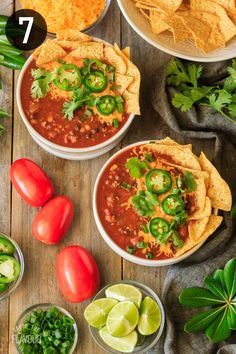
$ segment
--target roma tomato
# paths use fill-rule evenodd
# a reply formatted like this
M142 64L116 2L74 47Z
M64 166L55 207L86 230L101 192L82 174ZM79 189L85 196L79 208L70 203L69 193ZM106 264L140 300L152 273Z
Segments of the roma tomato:
M41 168L37 164L32 161L28 159L23 158L17 160L11 165L10 172L10 178L15 188L25 202L34 207L39 207L45 204L54 194L54 188L52 183L49 178Z
M90 298L95 295L99 287L100 279L98 267L92 255L84 248L80 246L71 246L65 248L61 250L57 257L56 264L56 268L57 278L60 290L66 299L70 302L74 303L78 303Z
M72 202L68 197L64 196L57 196L51 200L43 206L35 217L33 221L32 228L32 233L35 238L40 241L46 244L54 244L60 241L65 235L70 227L73 219L74 213L74 206Z

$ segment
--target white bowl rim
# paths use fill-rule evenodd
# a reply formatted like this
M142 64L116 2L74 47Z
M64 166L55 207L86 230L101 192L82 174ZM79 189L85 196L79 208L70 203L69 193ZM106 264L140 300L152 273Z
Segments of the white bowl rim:
M161 260L150 260L141 258L134 255L130 254L117 245L110 237L104 228L101 221L98 213L97 204L97 192L99 183L102 175L105 170L112 160L121 154L125 151L135 146L146 144L152 142L159 142L156 138L143 141L133 143L121 149L111 156L106 162L103 166L99 173L95 182L93 193L93 211L95 222L100 233L104 240L118 255L127 260L133 263L144 266L155 267L159 267L166 266L178 263L187 258L197 251L203 244L204 242L200 243L189 250L179 257Z
M114 135L110 138L99 144L91 146L84 148L75 148L67 147L53 143L49 140L45 138L36 131L30 123L26 117L24 111L22 107L21 98L21 91L22 81L26 70L33 59L33 55L30 55L20 72L17 82L16 93L16 98L18 110L23 121L27 129L32 131L38 138L40 140L45 144L51 147L65 152L82 153L90 152L98 150L107 146L117 140L128 128L132 122L136 114L131 113L128 118L123 127ZM112 46L112 44L92 36L93 40L105 43L107 45Z
M234 58L236 56L236 52L232 52L232 54L227 53L223 55L221 55L217 57L208 57L194 56L186 55L178 51L172 50L163 46L150 38L140 30L138 26L131 20L123 6L123 0L117 0L117 2L123 15L132 28L138 33L140 37L141 37L153 46L166 53L176 57L188 60L200 62L217 62Z

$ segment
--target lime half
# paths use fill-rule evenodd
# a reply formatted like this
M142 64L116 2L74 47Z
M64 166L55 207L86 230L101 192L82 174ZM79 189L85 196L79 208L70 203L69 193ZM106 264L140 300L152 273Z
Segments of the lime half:
M141 305L140 312L140 317L138 323L138 331L143 335L150 335L156 332L160 326L161 322L161 313L160 309L158 305L154 300L149 297L146 297L143 301Z
M84 316L89 325L96 328L100 328L106 324L107 317L112 308L118 303L118 301L113 299L104 298L96 300L87 306L84 313Z
M118 351L125 353L132 353L137 343L138 337L137 332L133 331L128 335L124 337L120 338L112 336L109 332L107 328L108 327L103 327L99 332L99 334L103 341L112 348Z
M119 284L113 285L106 289L105 293L106 297L115 299L119 301L131 301L135 303L138 308L140 307L142 299L142 295L139 289L134 286L126 284L121 283Z
M135 304L129 301L125 301L119 303L113 307L108 316L106 324L107 324L107 328L109 332L112 336L118 337L122 337L126 336L134 330L138 323L139 317L139 313L137 308Z

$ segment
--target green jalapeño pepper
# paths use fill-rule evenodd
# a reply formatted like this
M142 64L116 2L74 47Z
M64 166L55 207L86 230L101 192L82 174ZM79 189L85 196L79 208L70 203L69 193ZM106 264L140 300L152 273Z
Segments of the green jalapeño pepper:
M0 255L0 284L5 284L13 282L19 277L20 271L20 263L14 258L10 256L6 255Z
M8 284L1 284L0 282L0 293L4 291L8 288Z
M97 93L101 92L105 90L107 86L107 79L103 72L98 70L93 70L95 71L92 71L86 75L84 81L84 85L92 92Z
M11 241L4 237L0 235L0 255L3 254L9 255L13 255L15 251L15 247Z
M164 199L162 203L162 208L165 213L169 215L177 215L183 211L185 207L185 206L184 202L182 198L175 194L171 194Z
M76 89L81 85L82 81L82 75L80 71L79 67L73 64L64 64L58 69L56 73L56 77L53 81L53 82L59 89L67 91L72 91Z
M107 96L102 96L97 104L97 108L100 114L101 113L103 115L108 115L112 114L115 111L116 107L116 102L114 97L109 95L105 95Z
M157 217L153 219L152 219L150 223L150 230L151 234L155 237L158 237L167 234L169 230L169 223L165 220L163 218L159 218Z
M163 194L167 192L171 189L172 185L172 181L171 176L167 171L160 169L154 169L149 172L146 177L146 184L147 188L150 192L155 193L159 195Z

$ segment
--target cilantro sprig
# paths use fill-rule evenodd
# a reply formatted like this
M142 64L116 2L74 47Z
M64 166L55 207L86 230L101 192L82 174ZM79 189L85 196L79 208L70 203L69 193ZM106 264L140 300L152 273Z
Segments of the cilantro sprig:
M184 329L186 333L193 333L204 332L208 339L214 343L218 343L223 341L230 337L232 332L236 330L236 258L233 258L226 263L224 269L218 269L210 275L204 278L204 283L207 288L199 287L186 288L180 293L179 302L183 305L196 308L203 308L210 305L210 309L207 310L196 315L186 322Z
M137 157L133 157L128 159L125 165L125 168L128 169L131 176L131 177L136 178L141 178L149 168L147 163L145 162L147 161L142 161Z
M133 196L131 201L133 206L136 210L139 215L142 216L146 217L150 217L154 214L155 210L155 206L159 204L159 202L158 197L154 194L148 191L140 191L134 196Z
M211 86L202 85L200 81L203 71L203 69L201 65L189 63L185 63L176 58L171 60L167 66L166 73L166 81L168 85L176 88L179 92L175 94L172 100L173 106L179 109L183 112L187 112L192 109L196 105L201 105L209 107L214 111L219 113L231 122L236 123L236 59L232 59L232 65L227 68L228 76L222 84Z

